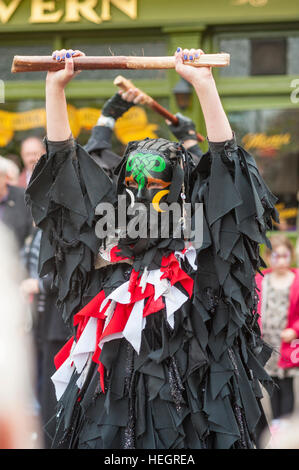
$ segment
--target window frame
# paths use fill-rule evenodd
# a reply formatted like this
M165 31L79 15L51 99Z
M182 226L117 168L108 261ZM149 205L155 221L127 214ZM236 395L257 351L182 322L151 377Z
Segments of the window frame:
M143 32L135 30L117 32L110 29L107 38L107 31L69 31L62 34L45 33L39 42L42 44L52 43L52 50L67 48L70 46L72 41L77 41L82 39L82 43L97 43L101 38L104 42L119 43L122 41L139 43L141 33L143 41L149 41L165 39L165 50L168 51L169 45L169 39L168 35L156 29ZM111 80L101 80L99 85L99 80L76 80L76 78L66 87L66 97L71 97L75 99L89 99L95 96L102 98L108 98L118 90L113 84ZM45 99L45 84L44 80L21 80L13 81L5 80L5 101L15 101L25 99ZM137 79L134 84L155 98L169 97L170 91L168 73L165 79L149 80L151 79ZM32 45L36 44L37 37L40 38L40 34L35 32L27 39L24 40L23 34L5 34L1 35L2 44L12 45L25 44ZM115 70L115 77L119 74L120 70Z

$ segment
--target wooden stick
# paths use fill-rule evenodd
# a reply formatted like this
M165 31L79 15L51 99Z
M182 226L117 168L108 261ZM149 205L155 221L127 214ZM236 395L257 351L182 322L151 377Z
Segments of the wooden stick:
M148 106L155 111L167 119L174 125L178 125L179 121L177 117L169 112L168 110L163 107L156 101L151 97L136 87L131 81L120 75L114 79L114 84L123 90L127 92L130 88L133 89L138 90L138 92L142 93L143 97L140 103ZM196 133L197 139L201 142L205 140L202 134Z
M113 56L82 56L74 58L74 70L118 69L171 69L175 68L175 60L174 56L166 57L147 57ZM25 72L48 71L55 71L65 68L64 60L58 62L50 56L14 56L11 71L12 73ZM203 66L224 67L229 65L230 61L230 55L226 53L218 54L202 54L199 58L192 61L184 61L185 64L197 67Z

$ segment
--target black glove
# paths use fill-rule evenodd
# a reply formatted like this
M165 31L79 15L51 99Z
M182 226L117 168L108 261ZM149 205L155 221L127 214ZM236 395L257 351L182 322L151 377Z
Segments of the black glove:
M102 115L107 117L111 117L115 119L116 120L124 114L127 110L131 108L135 104L132 102L128 102L123 99L119 93L117 93L107 101L105 103L102 109Z
M174 135L179 141L183 142L190 139L198 141L196 134L196 131L194 122L189 118L185 116L178 112L175 116L179 119L178 125L171 124L168 126L171 131Z

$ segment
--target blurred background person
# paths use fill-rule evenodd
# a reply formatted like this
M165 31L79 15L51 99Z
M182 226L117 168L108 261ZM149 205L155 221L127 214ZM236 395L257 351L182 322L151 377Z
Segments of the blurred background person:
M290 230L291 227L289 225L287 219L283 218L280 218L280 223L278 224L277 225L278 230L281 231L286 231Z
M8 229L0 222L0 319L1 323L0 334L0 374L1 378L0 397L0 449L19 449L38 448L43 445L37 437L39 433L39 421L32 411L33 395L33 385L35 378L35 372L31 336L26 331L26 305L19 289L21 268L17 252L17 247Z
M24 168L19 177L19 181L18 185L21 187L26 188L31 177L34 167L39 159L45 152L45 150L43 142L41 138L34 136L30 136L32 137L28 137L22 141L20 151L22 161L24 165Z
M27 273L27 277L21 282L21 290L28 302L31 317L30 328L32 334L34 349L34 358L36 370L35 405L35 412L39 415L42 429L42 437L44 448L50 448L55 431L55 420L53 419L56 414L56 406L57 402L56 398L54 385L51 378L55 371L54 358L57 353L64 345L70 336L70 332L63 320L61 314L58 310L56 304L57 297L56 290L52 286L53 277L49 275L42 278L38 276L38 263L42 231L35 227L33 235L24 252L24 262Z
M270 268L263 270L264 277L257 273L256 279L260 297L258 311L261 316L261 327L263 339L273 348L272 356L266 364L265 369L272 378L276 385L270 399L272 415L272 421L271 432L276 433L282 423L281 419L289 416L293 413L295 400L293 379L299 372L299 360L294 361L294 342L299 336L299 270L291 267L294 257L294 248L290 240L282 234L278 234L271 237L272 250L266 249L265 258Z
M17 166L19 170L19 173L21 173L22 169L23 169L21 161L21 159L18 155L13 153L10 153L5 155L5 158L14 162Z
M8 175L8 183L13 186L18 186L20 171L18 165L12 160L5 157L7 161Z
M1 156L0 157L0 219L13 233L18 243L18 247L21 251L23 247L26 239L32 231L32 217L28 208L26 207L24 197L24 189L15 186L11 184L12 180L14 181L15 177L14 169L12 172L12 162Z
M298 268L299 266L299 190L297 193L298 208L297 213L297 223L296 221L297 229L297 238L295 250L296 256L296 264Z

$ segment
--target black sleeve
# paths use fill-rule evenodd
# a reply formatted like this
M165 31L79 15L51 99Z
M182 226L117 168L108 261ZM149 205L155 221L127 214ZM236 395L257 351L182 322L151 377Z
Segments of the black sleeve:
M278 221L278 215L275 208L276 198L267 187L260 174L254 159L245 149L238 145L234 136L231 140L219 143L209 142L209 151L201 157L193 175L195 179L192 197L194 202L203 203L203 243L197 250L198 268L194 294L198 304L203 306L213 319L214 328L209 337L209 346L215 356L216 360L227 347L233 344L235 337L247 338L244 344L252 344L251 352L259 350L256 346L261 342L256 312L257 300L255 278L256 272L264 265L259 249L261 244L269 245L266 232L272 228L272 219ZM258 354L265 354L266 349L261 346ZM256 374L263 374L261 369Z
M33 221L31 213L28 207L25 204L25 213L26 221L25 236L23 244L23 246L25 242L28 236L29 237L33 232Z
M97 125L92 128L91 135L87 143L84 147L85 150L90 153L100 153L104 149L112 149L112 135L113 131L110 127Z
M200 159L203 154L203 153L198 144L197 143L190 147L188 148L188 152L190 152L193 158L195 164L199 164L198 163Z
M39 282L40 290L42 293L49 294L57 293L57 289L54 287L53 286L53 275L52 273L47 275L42 278L39 278Z
M232 253L236 249L237 260L241 255L240 244L248 243L255 246L255 254L259 244L266 243L269 247L269 242L266 236L266 232L272 229L272 219L278 222L278 214L275 208L277 198L272 194L259 173L255 160L245 149L238 145L234 134L233 139L223 142L209 142L209 151L202 156L194 172L195 179L193 199L204 203L204 214L212 240L207 240L208 243L212 243L220 259L227 260L231 259ZM255 257L254 270L258 269L260 265L259 256Z
M260 244L269 244L266 234L272 226L272 218L277 220L277 213L274 206L276 199L266 185L259 173L254 159L239 145L234 138L220 143L209 142L209 150L201 158L194 172L194 188L192 196L195 203L203 203L203 242L197 249L197 270L194 286L194 296L193 305L196 313L195 317L199 323L198 334L199 342L209 354L210 366L206 379L205 412L217 430L223 430L221 440L232 427L227 422L225 413L232 406L242 426L245 420L252 436L257 434L259 426L266 426L264 414L260 402L262 394L259 382L271 393L273 383L263 367L271 355L271 348L263 342L258 324L257 301L255 278L256 272L263 264L259 251ZM236 402L222 406L231 386Z
M111 150L112 146L112 129L106 126L100 126L98 125L93 127L91 135L87 143L84 148L90 155L94 160L106 173L113 180L113 173L114 169L121 162L121 157L115 153Z
M95 209L100 202L114 202L114 190L111 181L102 169L78 143L72 138L59 142L51 142L45 137L46 154L42 156L35 168L26 192L26 200L31 209L35 224L43 231L42 235L39 262L39 273L41 277L51 273L58 292L58 307L63 308L63 317L65 321L70 321L72 314L80 307L83 293L94 265L94 258L97 253L100 242L95 233Z

